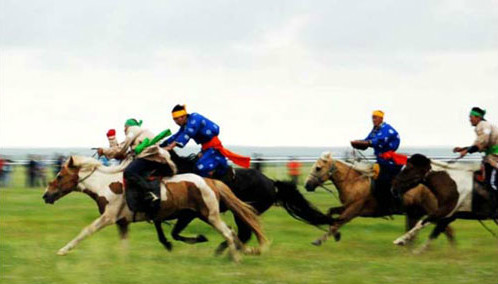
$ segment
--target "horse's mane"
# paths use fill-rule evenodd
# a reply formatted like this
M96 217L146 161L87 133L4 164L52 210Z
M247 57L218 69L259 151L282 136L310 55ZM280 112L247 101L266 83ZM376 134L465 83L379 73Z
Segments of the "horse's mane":
M353 164L342 160L334 159L337 161L343 164L348 167L352 168L352 169L357 171L362 174L369 176L373 176L373 165L369 163L362 162ZM330 152L323 152L320 158L321 159L326 161L330 159L334 160L332 157L332 153Z
M132 159L127 159L123 161L117 166L104 166L101 162L94 158L85 156L78 156L76 155L71 157L73 161L73 165L81 168L87 170L93 170L95 169L101 172L111 174L122 172L128 166Z

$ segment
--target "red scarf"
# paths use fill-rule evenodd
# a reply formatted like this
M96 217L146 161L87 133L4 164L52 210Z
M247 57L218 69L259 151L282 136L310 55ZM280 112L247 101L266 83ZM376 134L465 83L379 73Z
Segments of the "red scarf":
M399 154L393 151L388 151L379 155L379 157L380 157L387 160L393 160L395 164L400 165L406 165L407 161L407 156L402 154Z
M205 149L213 148L217 150L224 156L232 161L236 164L240 166L245 168L249 168L250 164L250 157L242 156L238 154L234 153L223 147L222 143L221 142L217 136L216 136L211 139L211 140L207 142L202 144L202 150L207 150Z

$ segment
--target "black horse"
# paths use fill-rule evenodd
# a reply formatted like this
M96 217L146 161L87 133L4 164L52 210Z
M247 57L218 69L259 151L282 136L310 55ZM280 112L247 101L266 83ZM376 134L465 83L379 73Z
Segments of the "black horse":
M306 200L298 190L295 184L289 182L279 181L274 181L255 169L245 169L241 168L233 169L231 167L229 172L225 177L218 178L230 187L234 194L240 199L254 208L258 214L262 214L273 205L279 205L285 208L288 213L293 217L299 220L315 226L325 225L329 225L333 223L333 219L324 214ZM189 211L183 211L177 216L178 220L174 226L171 234L174 239L188 243L195 243L208 241L206 237L202 235L195 237L186 237L179 235L193 219L200 218L197 212ZM171 160L177 165L178 173L190 173L194 172L194 168L197 157L193 155L186 157L182 157L170 149ZM248 243L252 233L250 229L244 222L234 215L234 219L238 229L238 238L243 243ZM155 222L155 226L160 241L164 246L172 246L165 238L160 222ZM226 242L222 242L217 249L217 253L223 252L227 247ZM226 206L220 203L220 211L223 212L227 210Z

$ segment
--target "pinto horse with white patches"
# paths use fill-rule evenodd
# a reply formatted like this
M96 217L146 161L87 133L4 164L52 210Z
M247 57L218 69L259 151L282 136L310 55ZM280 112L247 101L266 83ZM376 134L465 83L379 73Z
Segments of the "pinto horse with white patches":
M48 186L43 196L44 201L51 204L71 192L76 191L86 193L97 202L101 215L88 226L83 229L79 235L58 251L58 255L65 255L81 241L102 228L114 224L119 226L122 238L126 237L128 223L139 221L146 221L146 216L142 213L135 214L128 207L124 196L123 181L123 164L116 167L105 167L98 161L92 158L79 156L71 156L52 182ZM237 248L242 246L233 232L220 218L219 204L221 200L234 214L238 216L248 225L258 238L260 249L266 246L267 242L253 208L237 199L228 187L220 181L203 178L193 174L182 174L168 178L164 178L161 183L161 203L159 212L156 220L166 220L175 219L178 213L183 210L189 210L197 212L202 217L201 219L215 228L227 242L231 258L235 261L240 259ZM171 245L164 237L163 243L170 249Z
M428 248L432 241L436 239L448 226L452 222L457 219L464 219L483 220L490 219L491 213L491 202L489 199L489 194L484 185L474 180L475 171L479 170L479 164L450 164L436 161L432 161L423 155L419 154L415 154L408 159L407 164L395 179L393 183L393 189L401 193L408 192L414 187L425 188L431 192L429 198L434 205L427 207L431 210L426 211L426 217L418 222L412 229L394 241L395 245L404 245L413 239L420 230L432 223L436 224L426 243L414 252L419 253Z

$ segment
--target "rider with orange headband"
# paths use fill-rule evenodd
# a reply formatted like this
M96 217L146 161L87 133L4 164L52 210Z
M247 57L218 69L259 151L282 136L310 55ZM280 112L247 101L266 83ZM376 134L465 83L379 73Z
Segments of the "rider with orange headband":
M196 172L200 175L206 177L219 177L224 176L228 168L227 158L231 160L236 164L243 167L249 167L250 163L250 157L241 156L230 151L224 148L218 137L220 129L218 125L207 118L197 113L187 113L185 105L176 105L172 111L173 120L181 127L178 132L174 134L159 146L164 148L170 150L177 146L182 148L192 139L198 144L202 144L202 150L200 158L196 163Z
M362 150L372 147L380 168L379 174L376 180L374 192L373 193L379 203L380 209L390 211L391 204L390 191L392 179L400 172L403 165L406 164L407 156L399 154L395 152L398 148L400 144L400 137L397 131L390 125L384 122L384 112L380 110L374 110L372 116L373 128L367 137L363 140L359 140L351 141L352 147Z

